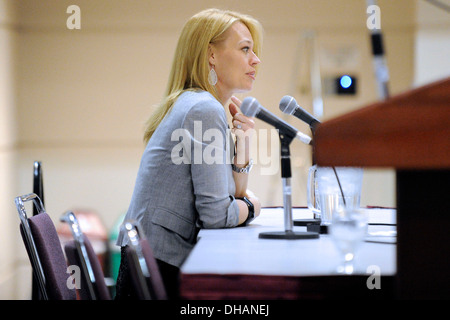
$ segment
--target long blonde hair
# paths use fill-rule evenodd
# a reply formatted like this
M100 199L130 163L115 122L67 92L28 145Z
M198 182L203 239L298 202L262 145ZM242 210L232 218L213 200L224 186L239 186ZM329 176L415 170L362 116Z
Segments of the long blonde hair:
M209 65L208 56L208 50L209 44L215 44L224 40L224 33L234 22L239 21L243 23L249 30L252 36L254 44L252 49L258 57L260 53L262 41L262 28L259 22L250 16L231 11L215 9L207 9L196 14L187 21L183 29L179 38L174 57L166 91L162 101L158 106L147 122L144 137L144 142L147 143L162 120L171 109L174 103L181 93L187 90L201 89L209 92L218 100L219 100L214 86L208 82Z

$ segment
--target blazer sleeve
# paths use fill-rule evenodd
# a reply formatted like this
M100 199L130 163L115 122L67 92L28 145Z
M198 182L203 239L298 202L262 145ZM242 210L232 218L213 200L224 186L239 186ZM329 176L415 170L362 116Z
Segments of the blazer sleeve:
M233 227L238 224L239 208L234 198L234 194L230 194L230 188L229 183L234 183L234 180L229 178L230 174L230 163L227 145L227 130L228 126L224 108L220 103L211 99L197 102L186 115L183 126L187 133L188 137L190 154L191 172L196 208L199 214L199 223L201 228L216 228ZM235 186L233 185L231 189L234 190Z

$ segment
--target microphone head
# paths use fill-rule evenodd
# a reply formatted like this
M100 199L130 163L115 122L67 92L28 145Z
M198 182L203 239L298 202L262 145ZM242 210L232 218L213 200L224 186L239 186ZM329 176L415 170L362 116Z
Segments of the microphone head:
M243 114L248 117L255 117L259 112L261 108L261 107L256 99L252 97L246 97L242 102L240 108Z
M280 110L284 113L293 115L292 114L294 113L295 109L297 106L298 105L296 101L293 97L286 95L281 100L279 106Z

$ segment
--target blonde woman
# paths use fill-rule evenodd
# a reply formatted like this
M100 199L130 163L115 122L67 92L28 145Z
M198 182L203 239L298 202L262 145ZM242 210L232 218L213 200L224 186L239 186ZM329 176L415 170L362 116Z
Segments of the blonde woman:
M254 122L239 112L240 101L232 94L251 90L256 76L262 37L262 29L259 23L249 16L234 12L215 9L209 9L198 13L188 20L183 29L178 42L164 99L149 119L144 138L147 146L143 154L130 206L125 219L133 219L139 222L148 239L159 267L169 298L178 298L178 276L179 268L194 245L200 228L225 228L246 225L260 213L260 201L253 195L247 194L248 175L252 165L249 153L250 136L254 127ZM126 236L121 231L117 244L122 247L122 260L117 283L117 298L133 298L127 271L127 264L124 249L127 244ZM232 129L228 126L226 112L230 112L232 119ZM232 142L231 133L236 136L236 145Z

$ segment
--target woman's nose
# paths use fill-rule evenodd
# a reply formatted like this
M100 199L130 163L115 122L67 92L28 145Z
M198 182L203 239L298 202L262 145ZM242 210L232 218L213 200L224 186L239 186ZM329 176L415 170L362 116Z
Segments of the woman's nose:
M256 54L252 51L252 57L250 63L251 66L255 66L260 63L261 63L261 61Z

